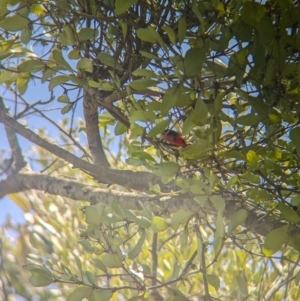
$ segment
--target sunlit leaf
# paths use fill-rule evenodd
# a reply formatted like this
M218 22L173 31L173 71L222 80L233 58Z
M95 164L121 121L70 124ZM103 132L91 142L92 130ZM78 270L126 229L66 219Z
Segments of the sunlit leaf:
M146 238L146 233L147 232L143 231L139 239L135 245L128 253L128 257L129 259L133 259L137 257L141 251L143 245Z
M282 248L282 246L288 242L289 241L289 237L288 232L289 227L290 226L286 225L279 228L277 228L266 235L265 240L263 248L263 253L267 256L271 256Z
M171 228L172 226L173 230L177 230L181 224L185 224L190 219L193 214L194 213L190 211L185 209L180 209L180 210L174 213L171 219Z
M184 40L186 36L186 30L187 28L186 19L182 17L180 19L179 17L178 24L178 39L179 43L182 43Z
M117 268L122 266L123 262L122 256L120 254L116 254L108 253L107 255L106 253L102 259L102 260L104 264L107 268Z
M136 1L138 0L116 0L115 3L115 11L116 15L118 15L122 14L127 11L128 8L130 8L130 6L138 2Z
M213 274L208 274L205 276L208 282L211 286L213 286L216 291L219 290L220 286L220 280L218 276Z
M140 68L142 69L137 69L131 73L136 76L152 77L157 77L156 73L154 71L147 69L146 69Z
M83 58L79 60L76 66L77 69L80 70L86 71L88 72L92 72L93 70L93 65L92 61L87 58Z
M49 87L48 85L49 90L51 90L58 85L62 84L69 80L69 77L65 75L61 75L54 77L50 80Z
M76 287L68 296L66 300L69 301L81 301L85 298L88 298L92 292L92 288L85 286L78 286L80 287Z
M81 28L77 34L78 37L80 41L82 41L92 39L97 37L98 35L98 31L92 28Z
M246 219L248 214L248 213L246 209L241 209L239 210L233 214L231 218L230 217L230 222L228 226L228 234L231 234L233 230L235 230L240 224L241 226Z
M155 80L149 79L137 79L139 80L135 80L130 83L130 87L131 87L136 90L143 90L149 87L154 86L155 86L157 82Z
M92 258L91 261L92 264L99 269L105 272L106 272L106 267L102 261L100 259L96 258Z
M163 28L162 29L166 31L171 42L171 43L175 44L176 42L176 37L174 31L170 26L165 25L161 27Z
M26 27L29 22L29 19L25 18L20 15L16 15L12 16L9 16L4 18L0 23L0 28L4 28L3 29L8 31L12 31L12 32L21 30Z
M94 290L88 299L88 301L100 301L98 300L104 301L108 301L113 295L113 290L105 289L101 289L99 290Z
M247 280L244 272L240 272L240 274L236 276L236 278L238 285L239 291L244 299L245 298L248 296L248 289Z
M97 57L98 60L105 65L112 67L118 70L123 70L123 69L120 63L118 63L116 59L108 53L102 52L98 54Z
M45 66L44 62L36 60L29 60L22 62L18 67L18 71L21 72L36 72L42 70Z
M54 51L53 49L52 55L53 53L53 57L55 61L59 66L59 67L64 68L70 71L74 71L73 70L66 60L64 58L61 51L60 51L56 49Z
M152 216L152 226L151 226L153 231L155 232L159 232L164 231L169 227L169 225L163 218L158 216L154 216L153 218Z
M291 223L299 223L300 221L300 217L296 211L291 207L281 202L278 205L278 210L280 210L282 217L287 221Z

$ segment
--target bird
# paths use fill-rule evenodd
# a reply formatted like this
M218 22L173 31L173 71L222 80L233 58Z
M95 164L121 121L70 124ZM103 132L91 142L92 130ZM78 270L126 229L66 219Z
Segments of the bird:
M179 147L184 147L188 144L186 144L186 140L181 136L181 134L173 130L167 129L168 130L163 131L161 139L165 141L174 146Z

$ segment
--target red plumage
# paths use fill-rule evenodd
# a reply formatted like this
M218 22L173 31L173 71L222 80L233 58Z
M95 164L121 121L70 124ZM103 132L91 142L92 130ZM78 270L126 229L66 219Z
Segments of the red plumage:
M184 138L177 132L173 130L165 130L162 135L162 140L164 140L175 146L180 147L184 147L186 146L186 142Z

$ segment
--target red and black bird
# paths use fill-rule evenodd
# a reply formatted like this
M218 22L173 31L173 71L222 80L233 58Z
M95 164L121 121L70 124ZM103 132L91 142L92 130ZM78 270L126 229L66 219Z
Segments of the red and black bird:
M168 142L170 144L174 146L180 147L184 147L188 144L186 144L186 140L177 132L173 130L168 130L167 128L162 134L162 135L161 139Z

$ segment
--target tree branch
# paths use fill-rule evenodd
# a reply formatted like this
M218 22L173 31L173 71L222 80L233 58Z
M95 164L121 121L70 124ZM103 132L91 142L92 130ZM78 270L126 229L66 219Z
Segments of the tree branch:
M128 170L113 170L113 169L96 166L78 158L74 155L40 137L32 131L19 123L2 109L0 107L0 122L7 126L12 128L19 134L30 141L69 163L73 165L73 166L93 175L95 179L102 183L109 184L117 184L127 188L144 191L149 189L149 183L156 184L162 184L159 178L151 173L139 171L140 172L135 172Z
M107 168L111 166L110 165L104 152L104 151L99 130L98 121L98 112L97 110L98 106L89 95L89 94L84 91L83 106L84 115L86 126L86 133L88 141L89 148L93 158L95 165Z
M126 192L99 188L82 184L78 182L60 179L56 177L34 173L25 173L13 174L8 176L6 180L0 181L0 198L8 194L21 192L27 190L34 189L46 192L50 194L57 195L75 200L86 201L94 204L99 202L105 205L110 205L113 201L117 201L123 208L134 210L142 210L141 203L147 206L154 213L168 212L172 213L182 209L188 210L194 212L201 211L207 214L216 214L216 210L209 203L205 206L201 206L191 199L189 195L172 196L162 197L155 195L150 196L142 193ZM267 215L261 216L261 214L253 210L250 210L245 207L249 213L244 225L247 231L259 234L265 237L269 232L286 224L276 219L276 216ZM226 204L225 216L228 220L232 217L232 213L243 207L242 204L236 201L228 201ZM291 235L299 235L299 229L295 226L290 225L290 231Z
M27 163L26 162L24 159L21 148L18 141L16 134L14 129L5 125L5 129L7 134L7 139L8 139L14 162L15 169L14 172L16 172L20 170L24 167L25 167ZM0 98L0 109L4 111L6 110L4 103L2 98Z

